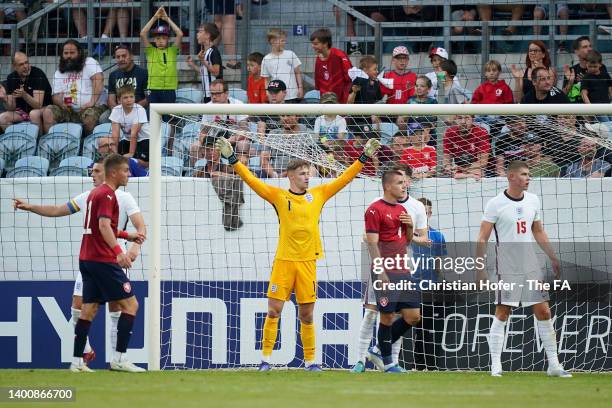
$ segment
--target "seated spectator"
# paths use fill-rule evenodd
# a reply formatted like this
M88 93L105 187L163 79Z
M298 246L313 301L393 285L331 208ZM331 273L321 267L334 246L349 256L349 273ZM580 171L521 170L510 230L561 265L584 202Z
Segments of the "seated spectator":
M529 167L530 177L560 177L560 167L556 164L548 157L542 155L542 141L540 137L532 133L528 133L524 139L523 150L524 157Z
M553 85L555 80L551 74L549 69L542 67L533 69L532 74L534 89L523 96L520 103L523 104L544 104L569 103L567 96L559 89Z
M344 149L341 155L343 164L348 166L358 159L365 145L370 138L378 138L378 132L369 124L353 127L353 139L348 140L344 145ZM380 175L387 167L397 164L401 156L399 151L397 155L387 146L381 145L376 154L372 159L365 163L363 168L359 174L370 176L375 176ZM396 140L396 146L405 144Z
M339 115L321 115L315 119L314 129L315 139L327 148L330 149L337 144L341 145L346 138L347 132L347 124L345 119ZM321 95L320 104L337 104L338 102L336 94L332 92Z
M418 75L408 69L409 59L409 54L408 49L404 46L398 46L393 49L392 56L392 64L393 70L384 73L384 78L392 79L392 89L385 86L381 87L382 94L388 96L386 104L405 104L408 100L415 92L415 83Z
M199 26L196 36L200 49L197 56L200 64L199 68L194 62L190 54L187 58L187 63L192 69L200 75L202 85L203 95L202 103L207 103L211 101L210 86L214 79L223 79L223 72L222 57L220 51L214 44L215 40L219 37L220 33L216 25L211 23L206 23Z
M495 5L495 6L484 4L478 4L477 7L478 12L481 21L493 21L493 11L495 10L505 12L511 12L511 21L521 21L524 10L524 6L519 4L509 5ZM502 30L502 33L506 35L512 35L516 34L517 28L516 26L508 26Z
M545 123L536 132L542 139L544 144L543 149L543 154L553 160L562 170L562 176L564 175L563 171L569 163L576 161L581 157L577 150L580 143L576 116L570 115L559 115L555 120L552 133L549 128Z
M247 60L247 69L249 73L247 84L248 103L253 104L268 103L268 98L266 92L266 81L261 75L261 66L263 58L262 54L258 52L255 52L248 55Z
M262 77L266 78L266 84L275 79L283 81L286 85L287 95L284 103L299 103L304 95L303 79L300 67L301 62L297 55L292 51L285 49L286 37L287 36L285 31L275 28L269 30L267 38L271 48L271 52L265 56L262 62L262 68L261 73Z
M190 146L189 153L190 151L191 166L205 154L205 147L214 144L215 139L220 136L227 137L232 144L245 139L246 137L230 131L236 129L244 132L248 132L247 115L203 115L202 120L202 127L200 132L198 141ZM221 79L216 79L211 84L211 94L212 100L208 104L243 104L242 101L229 97L228 84Z
M570 68L568 65L564 65L563 70L564 74L563 91L572 103L582 103L581 90L581 83L584 76L587 72L587 55L593 50L589 36L582 36L574 40L572 47L574 51L574 55L578 58L578 62ZM602 65L601 70L607 72L605 65Z
M273 80L268 83L266 92L267 98L270 104L283 104L287 93L285 83L280 80ZM268 115L264 116L258 116L250 118L257 123L257 134L261 137L265 136L270 130L281 128L280 121L280 117L276 115Z
M529 136L527 125L523 117L519 116L510 116L505 119L506 126L502 130L500 135L496 142L494 151L495 161L495 172L498 177L506 177L506 169L511 162L517 160L524 160L524 152L523 150L524 138Z
M337 96L340 103L346 103L351 85L351 80L348 74L349 69L352 68L352 63L344 52L336 48L332 48L332 35L330 29L324 28L315 31L311 34L310 39L312 47L317 56L315 64L315 89L319 90L321 95L330 92L334 92ZM347 21L351 22L350 17Z
M127 157L133 157L142 152L149 152L149 139L150 137L149 124L145 108L135 102L135 89L130 85L125 85L116 90L120 104L114 107L110 116L110 120L112 124L112 138L117 147L117 153L121 154Z
M58 70L55 71L52 92L52 98L53 104L42 109L41 117L42 119L40 128L45 135L55 123L75 122L83 124L84 135L91 133L98 122L99 117L107 108L103 93L104 89L102 68L96 60L85 56L85 52L77 41L70 39L63 43Z
M397 164L401 161L404 152L410 145L408 133L406 132L399 131L392 136L391 143L387 146L381 146L381 148L388 148L390 153L391 154L386 154L383 161L387 160L385 164L381 163L381 165L379 168L379 174L381 174L385 171L389 169L393 166ZM380 162L382 157L377 155Z
M597 103L602 104L609 104L612 93L612 80L608 72L602 69L602 55L598 52L594 50L587 54L587 72L582 81L581 95L584 103L589 104ZM612 116L603 115L597 117L597 121L602 122L612 121Z
M117 144L114 142L111 134L109 134L105 137L101 137L96 140L96 149L93 161L96 162L100 159L103 158L111 153L115 153L117 150Z
M6 83L6 111L0 114L0 127L4 130L9 126L13 124L31 120L34 123L40 126L41 119L40 114L42 108L52 103L51 98L51 86L44 72L40 69L34 66L30 65L27 55L21 52L16 52L13 58L13 63L14 71L9 74ZM34 112L34 118L30 117L31 112Z
M539 40L531 40L528 45L528 52L526 56L526 67L525 71L521 71L515 64L511 65L512 74L515 80L515 92L514 99L520 101L526 95L534 90L534 78L533 71L538 68L543 68L548 71L549 76L551 77L552 85L555 85L557 81L557 76L555 68L551 66L551 58L544 42Z
M449 59L448 58L449 56L447 51L443 48L439 47L435 47L431 49L429 56L433 70L425 75L431 81L431 85L429 93L429 97L433 98L437 100L438 96L438 79L441 78L440 82L444 82L444 76L442 73L441 63ZM457 86L460 86L459 79L455 75L454 80Z
M435 148L427 145L430 138L429 129L424 129L419 122L411 122L408 127L410 146L404 150L401 159L401 163L409 166L412 170L414 178L426 178L434 176L437 163L437 156Z
M130 157L128 162L129 166L130 177L144 177L149 176L149 151L148 150L144 151L138 151L135 157Z
M298 149L305 149L316 146L316 143L312 137L307 127L298 122L298 117L294 115L280 116L281 128L270 131L265 137L265 148L260 154L262 170L267 177L275 178L286 176L286 167L290 160L294 158L286 152L289 149L293 146ZM285 147L285 152L271 147L269 146L280 146Z
M449 104L462 104L470 102L471 92L459 85L455 80L457 73L457 67L453 60L445 60L440 65L442 75L438 75L441 81L441 85L439 87L444 97L444 103Z
M548 2L535 5L533 12L533 19L537 21L546 19L550 11ZM563 20L569 20L569 10L567 2L555 2L556 12L556 19ZM562 36L568 34L568 25L559 25L559 32ZM567 45L565 41L559 42L558 52L567 52ZM537 36L541 35L542 29L542 25L534 25L533 30L534 35Z
M8 99L4 82L0 81L0 113L4 113L6 111L6 107L7 99Z
M132 53L128 46L124 45L118 45L114 50L114 57L118 68L110 73L108 85L108 105L111 110L119 104L116 93L117 89L126 85L130 85L134 88L135 92L136 103L145 108L148 108L147 92L148 74L147 70L134 63Z
M578 150L582 158L570 164L565 174L567 177L582 178L598 178L603 177L611 167L610 163L602 159L596 158L598 147L597 143L592 138L584 137L580 142Z
M459 115L455 117L455 125L447 129L444 138L444 154L443 158L444 168L444 172L451 177L459 178L472 177L477 179L482 177L487 166L490 152L490 145L489 136L484 128L474 125L473 117L469 115Z

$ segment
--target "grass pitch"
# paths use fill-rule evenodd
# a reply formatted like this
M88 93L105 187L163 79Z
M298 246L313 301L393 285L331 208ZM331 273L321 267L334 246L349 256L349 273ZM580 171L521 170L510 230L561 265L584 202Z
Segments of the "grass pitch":
M118 373L102 370L92 373L71 373L66 370L0 370L0 387L73 387L76 391L76 402L24 404L5 403L0 406L75 406L115 408L128 407L168 407L172 408L195 407L309 407L357 408L362 407L452 407L487 408L510 407L514 408L533 407L541 408L554 407L591 408L612 406L612 375L575 373L572 379L548 378L545 373L505 373L503 378L491 378L488 373L462 372L423 372L395 375L372 372L353 374L346 371L326 371L322 373L311 373L300 370L278 370L267 373L248 371L173 371L138 374Z

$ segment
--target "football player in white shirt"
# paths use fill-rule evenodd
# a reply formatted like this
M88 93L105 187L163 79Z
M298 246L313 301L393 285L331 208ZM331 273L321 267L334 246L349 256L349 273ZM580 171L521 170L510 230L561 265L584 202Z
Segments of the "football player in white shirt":
M375 294L371 282L368 282L367 289L363 295L364 315L360 326L359 337L359 360L353 367L351 371L355 373L365 372L365 368L366 358L370 359L377 367L379 370L384 371L384 366L381 359L375 356L380 353L376 345L372 348L374 356L368 353L368 348L372 339L373 331L378 313ZM397 202L403 205L414 224L414 236L412 241L418 245L430 246L432 242L428 239L427 218L426 211L423 204L408 193L412 179L412 170L409 166L397 165L393 169L404 173L406 177L406 196ZM392 345L393 364L398 365L399 355L401 348L402 340L401 338ZM382 199L382 197L377 197L372 203Z
M544 278L531 243L535 241L550 259L556 279L560 274L560 262L551 246L541 220L539 198L534 194L527 192L530 179L529 169L526 163L521 161L514 161L509 164L507 174L508 188L489 201L486 205L479 233L476 256L481 258L485 256L487 243L493 229L496 237L496 271L497 279L510 283L522 283L522 287L516 284L513 290L496 290L496 309L488 340L491 356L491 375L497 377L502 376L501 353L503 348L505 326L513 307L524 306L531 306L537 321L537 329L548 359L547 375L568 378L572 375L564 370L558 359L555 330L551 319L548 292L529 290L527 279L543 280ZM477 273L477 278L481 281L487 280L486 272L481 268Z
M56 205L35 205L19 199L14 199L14 208L30 212L47 217L59 217L71 215L84 209L90 190L80 194L64 204ZM146 229L143 216L133 196L128 192L119 189L115 191L119 207L118 230L126 230L128 219L139 233L146 234ZM115 302L109 302L109 313L111 320L110 338L113 352L111 363L111 369L119 371L140 372L145 370L130 363L125 357L116 351L117 335L117 326L121 311L119 305ZM80 317L82 302L82 278L79 272L75 280L71 309L73 327ZM93 164L92 171L92 179L94 188L103 183L104 179L104 163L100 161ZM140 253L141 246L135 242L126 251L132 262L136 260ZM95 359L95 352L87 340L83 360L87 363ZM127 243L124 239L117 239L124 249Z

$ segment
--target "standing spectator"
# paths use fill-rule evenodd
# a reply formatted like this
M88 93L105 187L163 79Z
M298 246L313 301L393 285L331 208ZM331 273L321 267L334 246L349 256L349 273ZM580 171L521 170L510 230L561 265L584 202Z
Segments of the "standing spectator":
M316 118L314 126L314 133L316 138L320 143L329 148L333 148L335 144L341 144L346 139L347 129L347 125L346 121L342 116L336 115L322 115ZM329 92L321 96L320 103L323 104L338 104L336 93Z
M392 62L393 70L385 73L383 77L388 78L393 80L393 88L381 87L383 95L388 95L387 104L406 104L409 98L413 96L415 92L414 88L417 77L417 75L408 69L409 57L408 49L404 46L398 46L393 49L392 56Z
M142 42L145 47L145 54L147 59L149 96L148 99L150 103L176 103L176 89L178 88L177 61L180 50L183 34L181 30L170 18L163 7L160 7L143 28L140 33L140 37ZM154 46L150 43L148 36L153 24L159 20L166 22L173 30L176 36L173 45L169 45L169 28L165 25L159 25L153 30ZM174 139L174 126L170 126L170 129L167 150L172 151ZM169 115L163 115L162 119L167 123L169 120Z
M321 95L329 92L333 92L337 95L339 103L346 103L351 85L351 80L347 72L352 68L352 64L344 52L336 48L332 48L332 35L329 29L323 28L315 31L311 34L310 39L312 47L317 56L315 64L315 89L319 90Z
M560 177L560 167L549 158L542 155L542 146L543 144L541 138L535 134L531 133L526 135L523 146L523 150L524 156L529 167L530 177Z
M534 7L533 14L533 19L536 21L546 19L549 12L549 4L538 4ZM564 20L569 20L569 10L567 2L555 2L556 11L556 15L557 19ZM563 36L568 34L568 25L559 25L559 33ZM542 29L542 25L534 25L533 31L535 36L540 36ZM559 45L558 52L567 52L567 44L563 40Z
M590 38L587 36L582 36L575 39L572 46L575 55L578 59L578 63L571 67L565 65L563 69L564 73L563 91L572 103L582 103L581 88L582 80L587 71L587 55L593 50L591 44ZM607 72L605 65L602 65L602 71Z
M581 88L581 96L585 104L601 103L606 104L610 103L610 98L612 94L612 80L609 74L602 69L602 55L598 52L594 50L587 54L587 72L583 79L583 84ZM603 115L596 118L600 122L612 121L612 117Z
M455 125L447 129L444 138L444 155L443 160L445 173L453 177L458 178L473 177L477 179L482 177L486 168L489 159L490 149L489 135L487 134L486 130L474 124L472 116L468 115L459 115L455 117Z
M247 84L248 103L253 104L268 103L268 98L266 92L266 81L261 75L261 66L263 59L263 55L257 51L248 55L247 60L247 69L249 73Z
M552 80L553 86L557 81L557 76L555 68L551 66L551 61L548 49L547 49L545 43L539 40L531 40L528 45L528 52L526 56L526 67L525 71L521 71L515 64L511 65L512 74L515 80L515 100L521 100L523 96L533 91L534 86L533 82L533 71L537 68L543 68L547 70Z
M376 59L371 56L365 56L360 59L359 69L354 68L351 72L357 72L352 84L351 91L347 100L348 104L371 104L376 103L382 100L383 96L380 82L378 78L378 65ZM362 126L370 123L379 126L380 122L379 116L371 115L369 120L365 117L351 117L349 121L349 130L354 134L360 131Z
M201 79L203 94L203 103L207 103L211 101L210 88L211 83L216 79L223 79L223 73L222 58L218 48L213 44L219 35L219 31L216 25L211 23L206 23L199 26L196 36L197 41L200 46L200 50L198 54L198 59L200 63L200 68L194 63L190 54L187 58L187 62L190 67L200 75Z
M560 90L553 85L555 80L550 70L544 67L536 67L531 73L534 89L523 96L520 103L525 104L542 104L565 103L569 103L567 96Z
M527 125L524 118L520 116L510 116L505 119L506 126L502 130L500 135L495 144L494 154L495 158L495 172L498 177L506 177L506 169L511 162L517 160L524 160L524 151L523 149L524 139L529 136Z
M587 137L583 137L578 148L581 158L575 162L571 163L567 169L566 176L568 177L585 178L599 178L604 177L606 173L610 168L611 164L604 160L599 158L596 158L598 147L597 143L592 139Z
M444 99L444 103L451 104L464 104L470 102L471 92L459 85L458 81L455 81L457 73L457 66L453 60L447 60L440 63L441 74L437 78L443 82L439 89L443 92Z
M435 175L435 169L437 165L437 156L435 148L427 145L430 137L428 130L423 128L419 122L411 122L408 127L410 146L404 150L401 159L401 163L409 166L413 172L413 177L418 178L427 178Z
M70 39L63 43L58 70L55 71L52 90L52 98L53 104L42 109L40 128L46 135L52 125L57 123L72 122L82 123L86 134L90 134L97 123L100 116L107 108L103 100L104 80L101 66L95 59L85 56L85 52L76 40Z
M501 72L501 64L495 60L490 60L485 65L485 73L486 81L476 88L472 99L472 103L477 104L513 104L513 96L512 91L505 81L499 79Z
M437 100L429 96L432 85L431 80L426 76L422 75L417 77L415 84L415 94L408 99L408 104L438 104ZM401 131L407 131L407 116L399 116L396 123ZM432 116L422 119L433 124L437 119L437 117ZM430 134L431 136L435 136L435 131L434 134Z
M119 35L121 39L130 37L129 33L130 13L130 9L126 8L118 8L112 7L108 9L108 13L105 19L105 25L100 38L112 38L115 25L118 25ZM99 43L94 50L93 55L101 58L105 55L106 49L106 45L103 43ZM101 3L121 3L121 0L101 0Z
M448 59L449 56L447 51L443 48L439 47L435 47L431 49L429 56L433 71L426 74L427 78L431 81L431 85L429 93L429 96L437 100L438 94L438 80L440 76L441 82L445 81L442 72L441 64ZM460 86L459 80L456 75L454 79L457 86Z
M271 52L264 57L262 65L262 77L266 78L266 84L272 80L279 79L283 81L287 88L287 95L284 103L299 103L304 95L304 91L302 79L302 74L300 69L301 61L293 51L285 50L286 36L285 32L276 28L268 30L267 39L271 47Z
M140 152L148 152L150 135L149 126L147 115L145 108L135 102L135 89L130 85L125 85L117 89L117 94L120 104L114 107L110 116L112 127L112 137L115 144L118 148L117 153L130 157L134 157Z
M147 91L148 73L145 69L137 65L133 61L133 56L129 47L125 45L118 45L113 52L118 69L110 73L108 85L108 105L111 110L118 105L116 90L128 84L135 89L136 103L147 109L149 102L146 95Z
M232 57L226 64L226 67L230 69L241 69L241 63L235 60L236 50L236 25L235 4L235 0L205 0L205 6L214 16L214 23L217 27L219 32L221 32L221 38L223 42L223 46L224 54ZM219 41L217 37L217 45Z
M4 130L10 125L24 121L30 120L34 123L40 126L41 122L41 109L46 106L52 104L51 95L51 86L44 72L40 69L30 64L27 55L21 52L16 52L12 59L14 71L8 75L6 83L6 111L0 114L0 127Z
M515 5L499 5L493 6L485 4L478 4L477 7L478 12L481 21L493 21L493 13L494 9L504 12L511 12L511 21L520 21L522 18L524 7L523 5L513 4ZM508 26L503 29L502 33L506 35L512 35L516 34L517 26Z

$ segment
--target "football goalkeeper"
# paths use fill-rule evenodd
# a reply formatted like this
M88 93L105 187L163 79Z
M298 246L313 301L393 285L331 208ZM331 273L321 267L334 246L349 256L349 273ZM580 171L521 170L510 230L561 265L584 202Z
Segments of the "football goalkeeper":
M268 301L268 312L264 324L262 346L262 361L259 367L260 372L271 370L270 359L277 335L279 320L284 304L290 297L294 289L299 309L300 332L304 353L305 367L306 371L321 371L321 366L315 363L315 330L313 322L314 303L316 299L316 260L323 257L323 252L318 225L321 211L325 203L351 181L361 170L365 162L374 155L380 144L376 139L369 139L361 156L335 180L309 189L310 163L304 160L292 159L287 166L287 175L290 189L286 190L265 184L250 172L247 167L238 161L231 145L227 139L219 138L216 143L216 148L233 166L236 173L261 197L274 206L279 220L279 242L274 261L267 293Z

